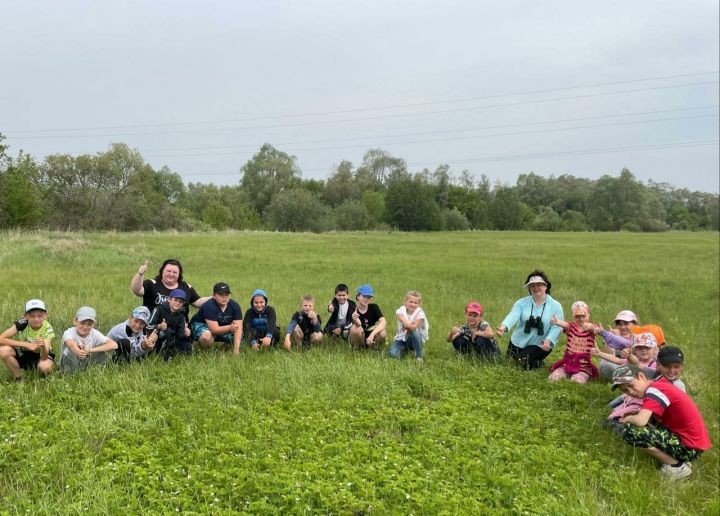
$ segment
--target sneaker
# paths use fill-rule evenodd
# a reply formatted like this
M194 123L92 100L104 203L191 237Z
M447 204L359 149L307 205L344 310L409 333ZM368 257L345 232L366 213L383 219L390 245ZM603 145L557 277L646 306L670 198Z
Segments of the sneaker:
M677 480L688 477L692 474L692 470L689 464L684 462L680 466L676 467L670 466L672 465L664 464L660 469L661 473L665 476L670 480Z
M417 357L416 360L417 363L422 364L424 363L424 361L423 357Z

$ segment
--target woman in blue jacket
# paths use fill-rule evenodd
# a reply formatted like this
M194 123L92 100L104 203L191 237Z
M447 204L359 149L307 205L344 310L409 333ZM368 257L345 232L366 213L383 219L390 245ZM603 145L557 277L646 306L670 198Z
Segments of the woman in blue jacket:
M542 367L544 358L549 355L556 344L562 330L559 326L552 325L550 321L553 316L560 320L564 320L563 310L561 304L550 296L551 283L543 271L535 270L528 275L524 286L531 294L516 301L511 310L497 329L498 336L502 336L505 332L514 327L507 350L507 356L523 368L532 369Z

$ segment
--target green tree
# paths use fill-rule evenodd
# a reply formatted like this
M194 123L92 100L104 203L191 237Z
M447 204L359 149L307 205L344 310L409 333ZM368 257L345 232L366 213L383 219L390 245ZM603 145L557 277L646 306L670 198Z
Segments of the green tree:
M296 158L276 149L271 145L266 143L261 148L241 169L242 176L241 183L242 189L246 194L249 203L258 214L262 215L269 206L274 195L285 191L299 184L300 180L300 171L296 164Z
M503 230L517 230L524 229L533 216L532 211L528 206L519 200L515 191L512 187L500 186L494 190L494 198L490 206L490 216L494 229Z
M232 214L229 208L225 206L218 201L213 201L203 210L202 219L204 222L213 228L219 230L223 230L228 228L232 220Z
M468 230L470 227L468 220L464 214L460 212L456 207L452 209L446 209L442 212L444 220L443 226L445 230L452 231L461 231Z
M385 219L387 223L403 231L433 231L442 229L443 221L441 210L435 201L435 192L433 187L425 181L421 175L412 176L407 173L400 172L394 174L388 182L385 200Z
M350 199L344 202L334 209L335 219L338 229L352 231L365 230L369 228L371 221L370 215L366 206L362 201Z
M560 217L552 208L548 206L540 207L538 214L533 219L531 225L531 229L538 231L561 231L564 227L564 226Z
M381 189L388 179L394 174L407 172L406 164L403 159L394 157L384 150L378 149L369 149L364 155L362 164L357 170L355 176L356 181L362 192L368 189L377 190Z
M17 228L32 228L37 226L42 219L44 210L41 188L36 185L39 172L35 162L31 156L21 153L16 160L8 158L6 164L0 171L0 227Z
M370 219L369 227L375 227L383 221L385 210L385 193L381 191L372 191L368 190L363 192L360 199L366 208Z
M324 197L330 206L337 206L348 200L358 199L361 195L361 191L354 177L352 167L352 163L348 161L342 161L328 179L326 183Z
M265 213L265 218L268 226L274 230L293 232L300 232L304 231L321 232L331 228L333 224L331 211L329 207L322 203L318 195L303 189L295 189L282 191L274 196Z

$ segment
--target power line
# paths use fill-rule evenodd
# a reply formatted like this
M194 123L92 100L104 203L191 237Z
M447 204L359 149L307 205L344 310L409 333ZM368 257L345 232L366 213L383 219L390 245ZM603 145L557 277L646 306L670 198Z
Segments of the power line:
M320 144L337 143L352 141L422 136L427 136L439 134L463 133L493 129L501 129L517 127L584 121L611 118L657 114L707 109L719 109L719 105L708 105L704 106L633 112L552 120L486 126L464 129L453 129L408 133L390 134L366 136L360 136L349 138L279 142L272 144L277 147L289 145ZM256 148L257 144L247 144L245 145L219 145L162 149L163 148L146 148L142 151L146 153L159 152L190 151L217 149L236 149L247 148L252 149Z
M560 151L549 153L541 153L508 155L488 156L471 158L448 160L437 160L430 162L412 162L406 164L409 166L416 166L431 165L437 163L442 163L450 165L467 163L508 161L526 159L540 159L553 157L601 154L669 149L674 148L686 148L702 146L716 146L720 144L720 140L717 139L713 140L701 140L685 142L673 142L658 144L627 147L617 147L593 149L588 149L572 151ZM224 176L240 173L237 171L231 172L210 172L178 173L182 176L191 176L189 177L210 175L219 176ZM319 169L308 169L303 172L321 172L326 171Z
M486 138L544 133L619 126L692 119L717 117L720 115L716 114L697 115L678 117L669 117L658 119L634 121L628 121L611 123L569 127L552 128L479 135L458 136L450 138L442 138L398 141L380 142L374 142L370 147L380 147L388 145L405 145L423 143L445 142ZM172 154L168 153L152 154L144 154L149 157L195 157L220 156L244 154L248 151L238 151L229 152L183 153ZM283 149L292 152L314 151L331 149L354 148L368 146L368 143L352 143L348 144L316 147L287 148L292 145L285 143Z
M685 87L718 84L719 80L707 81L625 90L568 96L546 99L539 99L442 110L408 113L399 113L356 118L304 122L287 124L218 128L190 129L163 131L92 134L83 134L63 135L53 134L38 136L12 136L12 138L25 140L34 139L51 139L90 138L128 136L142 136L168 134L180 134L218 132L241 131L252 130L339 124L388 119L474 111L502 107L510 107L522 105L538 104L587 98L653 91ZM33 130L21 132L49 132L49 130ZM75 130L93 130L91 129L71 129ZM8 139L12 132L8 131ZM62 132L70 130L58 130Z

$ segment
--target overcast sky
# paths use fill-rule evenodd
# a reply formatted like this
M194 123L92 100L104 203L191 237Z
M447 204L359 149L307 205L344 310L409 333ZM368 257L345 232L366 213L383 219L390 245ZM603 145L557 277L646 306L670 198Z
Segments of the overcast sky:
M411 172L448 163L456 176L463 170L513 185L519 174L528 172L596 178L628 168L643 182L650 179L693 190L719 192L718 103L719 33L717 0L553 1L404 0L202 1L92 1L0 0L0 128L13 155L22 149L40 159L53 153L92 154L103 151L113 142L123 142L138 150L156 170L166 164L187 182L238 184L240 167L266 142L295 157L304 177L326 179L343 159L358 166L368 148L381 148L406 161Z

